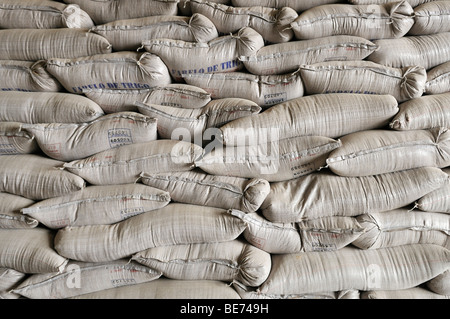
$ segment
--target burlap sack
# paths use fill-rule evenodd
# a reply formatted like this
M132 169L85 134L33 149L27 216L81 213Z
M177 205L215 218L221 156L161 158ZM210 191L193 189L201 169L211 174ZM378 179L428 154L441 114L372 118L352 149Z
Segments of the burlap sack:
M259 114L233 121L221 127L223 143L228 146L241 145L252 145L248 143L273 141L284 138L312 135L336 138L355 132L385 127L398 112L398 103L395 98L389 95L377 95L334 93L336 94L322 94L302 97L278 104ZM278 134L271 135L271 130Z
M106 115L88 123L75 124L63 123L35 124L22 124L22 129L35 137L40 148L48 157L67 162L86 158L100 152L126 145L149 142L157 140L157 123L156 119L134 112L121 112Z
M133 184L102 186L89 186L82 190L58 197L40 201L21 210L21 213L27 217L32 217L51 229L57 229L69 226L104 225L116 223L137 215L164 207L169 203L171 199L169 193L152 187L137 183Z
M5 60L0 60L0 91L7 91L32 92L57 92L65 90L60 83L45 69L46 61L41 60L36 62Z
M68 171L80 176L93 185L104 185L127 184L136 182L142 172L153 173L158 173L182 171L188 171L193 169L195 160L203 155L203 150L200 146L188 142L172 140L157 140L144 143L137 143L123 146L98 153L88 158L74 161L68 163L64 163L63 168Z
M0 121L27 123L33 124L40 123L80 123L91 122L104 115L104 113L100 106L88 98L78 95L55 92L28 92L6 91L0 91Z
M254 102L263 108L267 108L280 103L303 96L303 83L300 74L272 75L264 76L254 75L242 72L229 72L225 73L199 74L190 74L183 76L186 83L200 87L211 94L211 98L220 99L229 97L246 99Z
M84 89L147 89L158 86L163 86L171 83L171 79L167 67L158 56L145 52L129 52L126 51L107 54L100 54L72 59L59 59L53 58L48 60L46 68L70 93L82 94Z
M111 261L130 256L140 251L155 247L185 244L223 242L234 240L243 232L246 226L243 221L229 214L223 209L176 203L172 203L160 209L138 215L112 225L99 225L72 227L68 227L58 230L55 240L55 248L61 255L74 260L90 262L96 262Z
M109 42L103 36L88 32L88 29L78 29L60 28L58 29L8 29L0 30L0 42L3 44L0 48L0 56L5 60L37 61L55 58L70 59L87 56L110 53L112 48Z
M114 50L119 51L137 50L140 47L143 40L166 38L191 42L207 42L219 37L215 24L202 14L195 14L191 16L151 16L142 18L121 20L114 21L106 24L98 25L90 29L90 31L103 36L111 43Z
M303 65L300 70L304 85L306 94L343 93L376 94L386 94L391 95L396 98L399 103L422 96L424 92L427 78L425 67L415 65L402 67L391 67L369 61L363 61L333 61L313 64L311 65Z
M341 138L342 146L331 153L326 161L331 171L340 176L369 176L422 167L434 167L443 168L450 165L450 132L446 127L427 130L399 131L385 130L372 130L354 133L348 135Z
M45 29L68 28L89 28L95 25L87 13L80 9L79 5L68 5L57 1L43 0L2 0L0 7L0 28L5 29Z
M202 243L154 247L137 253L132 256L132 259L157 271L161 272L165 277L178 280L219 280L227 282L232 282L236 280L250 287L256 287L262 284L268 278L271 268L271 258L270 254L242 240L237 240L215 243Z
M236 209L248 213L257 211L268 194L270 190L270 186L267 180L259 179L249 179L226 176L219 176L206 174L200 170L195 170L187 172L172 172L156 174L141 173L141 182L147 185L169 192L171 199L176 202L228 209Z
M364 5L349 4L345 5L341 4L331 4L324 6L317 6L301 13L297 19L291 23L296 38L300 40L316 38L337 35L350 35L359 36L370 40L375 39L384 39L401 38L410 30L414 23L414 10L407 1L396 1L378 5L374 4Z
M449 176L440 169L427 167L401 171L374 176L356 177L343 177L327 172L320 172L288 181L271 184L271 191L261 206L262 214L269 220L273 222L297 222L307 219L314 219L329 216L356 216L366 213L373 213L387 211L404 207L410 205L423 196L447 184Z

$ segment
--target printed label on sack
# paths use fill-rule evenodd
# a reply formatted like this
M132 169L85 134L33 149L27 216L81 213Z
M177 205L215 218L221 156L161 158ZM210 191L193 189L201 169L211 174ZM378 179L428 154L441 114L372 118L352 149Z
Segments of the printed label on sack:
M132 207L130 208L122 209L120 212L121 219L123 220L145 212L143 207Z
M130 276L129 271L133 272L133 270L128 270L121 266L112 266L110 269L108 266L110 277L110 281L113 287L118 287L137 284L136 283L136 279L132 278L127 277Z
M133 141L132 134L130 129L121 128L118 128L114 129L109 129L108 132L108 137L109 143L111 148L116 148L124 145L128 145L133 143Z
M120 90L121 89L150 89L151 87L150 85L145 83L123 82L108 82L106 83L101 83L87 84L75 87L72 87L72 91L75 93L83 93L83 90L102 89Z
M270 106L282 103L283 102L287 101L287 92L278 92L280 93L265 94L264 97L264 103L266 106Z
M54 228L63 228L70 225L70 220L67 218L63 219L55 220L50 221L50 225Z
M47 154L52 157L59 157L61 154L61 143L56 143L52 144L45 144L44 147Z
M230 61L219 63L211 66L207 66L200 68L196 69L182 70L172 69L171 72L172 76L177 80L181 80L185 75L194 74L216 73L229 72L237 71L241 69L243 65L241 61L237 60Z
M0 155L12 155L17 154L19 153L17 149L11 144L0 144Z

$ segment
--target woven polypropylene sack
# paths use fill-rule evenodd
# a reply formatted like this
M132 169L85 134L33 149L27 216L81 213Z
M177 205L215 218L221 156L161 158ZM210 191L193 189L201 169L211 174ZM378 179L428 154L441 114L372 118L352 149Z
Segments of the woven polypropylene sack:
M423 35L441 33L450 31L449 22L450 24L450 3L447 1L433 1L431 2L422 4L414 8L414 23L413 27L409 30L408 35Z
M24 215L20 213L21 209L34 205L35 201L16 195L5 193L0 193L0 229L4 229L29 228L33 228L37 226L39 222L35 219Z
M450 62L445 62L427 71L427 81L425 87L425 94L431 94L429 95L438 94L449 92L450 78Z
M35 136L31 133L22 130L22 123L14 122L0 122L0 155L9 155L30 154L39 153L39 147L36 142Z

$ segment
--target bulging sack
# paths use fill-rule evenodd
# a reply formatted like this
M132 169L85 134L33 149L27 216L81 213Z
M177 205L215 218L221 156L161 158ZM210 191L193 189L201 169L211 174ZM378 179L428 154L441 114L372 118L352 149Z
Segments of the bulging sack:
M242 240L237 240L227 241L229 242L209 243L202 243L155 247L137 253L132 256L132 259L150 268L160 272L166 277L177 280L219 280L227 282L232 282L236 280L250 287L256 287L262 284L268 278L271 268L271 258L269 254Z
M200 243L224 242L236 239L245 229L245 223L239 219L228 214L227 210L215 208L192 205L172 203L163 208L135 216L113 225L99 225L72 227L68 227L58 230L55 239L55 249L62 255L74 260L90 262L96 262L111 261L131 256L136 253L150 248L163 246Z
M329 61L331 62L318 63L310 65L304 65L299 69L303 80L306 94L343 93L376 94L385 94L394 96L399 103L422 96L424 92L427 78L426 71L422 66L391 67L368 61Z
M211 152L207 153L200 159L195 162L195 166L210 174L230 176L245 178L261 178L271 182L285 181L300 177L314 172L325 166L327 157L331 151L337 148L341 145L339 141L327 137L317 136L302 136L298 137L286 138L280 140L256 144L252 144L245 146L229 146L217 145ZM278 133L268 130L267 133L272 136Z
M232 210L232 214L239 217L247 223L247 227L244 231L243 235L248 242L257 247L271 254L283 254L294 253L304 251L330 251L340 249L350 244L364 232L364 228L360 225L354 217L327 217L299 222L300 223L273 223L267 220L256 212L248 214L238 211Z
M137 111L136 102L148 103L174 107L194 109L203 107L211 101L211 95L201 88L190 85L178 83L173 83L163 87L156 87L149 89L124 90L114 89L91 89L83 90L84 95L98 104L102 108L105 113L112 113L128 111Z
M431 280L426 283L427 288L439 295L446 296L450 295L450 270L448 270L443 273L437 276Z
M0 48L0 55L2 59L9 60L31 61L46 60L54 58L69 59L94 55L110 53L112 49L110 44L103 36L88 32L88 29L77 29L61 28L59 29L8 29L0 30L0 42L3 44Z
M77 160L63 164L64 169L81 177L93 185L104 185L127 184L136 182L142 172L153 173L157 173L183 171L188 171L194 169L194 161L203 154L203 148L197 145L183 141L169 140L157 140L144 143L137 143L123 146L98 153L85 159Z
M313 219L330 216L348 216L352 217L366 213L381 212L401 208L411 204L423 196L447 184L449 179L448 175L438 168L425 167L372 176L356 177L342 177L329 172L321 172L301 177L293 180L271 184L271 191L261 206L262 213L269 221L282 223L291 222L299 222L306 219Z
M449 236L450 232L450 215L428 212L412 211L405 208L387 212L364 214L356 217L361 226L365 229L364 233L351 244L362 249L375 249L414 244L433 244L448 248L450 244Z
M156 174L152 174L142 173L141 178L142 183L168 192L173 201L182 203L228 209L234 209L249 213L257 211L268 194L270 190L269 182L263 179L249 179L226 176L220 176L207 174L199 170L193 170L188 172L172 172Z
M136 50L140 47L143 40L166 38L191 42L207 42L213 40L219 36L215 25L206 17L200 14L194 14L191 16L151 16L142 18L121 20L114 21L106 24L94 26L90 31L103 36L110 42L115 51L129 51Z
M199 145L203 145L203 139L207 140L205 130L216 128L236 119L260 113L261 109L256 103L248 100L234 98L214 99L201 109L186 109L169 106L136 102L137 107L139 112L157 120L158 134L160 138L178 140L181 136L184 141L195 143Z
M158 86L163 86L171 83L170 75L166 66L158 56L145 52L129 52L126 51L107 54L101 54L72 59L59 59L53 58L48 60L46 68L70 93L82 94L84 89L147 89Z
M14 122L0 122L0 156L5 155L31 154L39 152L39 147L37 143L34 135L25 131L22 131L22 123Z
M192 12L202 14L209 18L217 26L217 30L223 34L227 34L236 32L240 29L246 27L250 27L262 35L265 41L272 43L288 42L294 37L294 33L289 27L290 23L298 17L298 13L293 9L289 7L284 7L279 9L271 7L264 7L259 4L255 6L235 7L223 4L200 0L191 0L189 4Z
M24 215L20 213L20 210L29 206L35 203L35 201L17 195L6 193L0 192L0 229L15 229L30 228L34 228L38 226L39 222L33 218Z
M416 202L415 207L421 210L426 212L430 212L445 213L450 214L450 199L448 195L450 191L450 183L447 183L441 187L427 194L422 197ZM443 172L450 175L450 168L443 168Z
M272 142L281 139L299 136L323 136L333 138L337 138L354 132L385 127L398 112L398 103L395 98L389 95L373 95L342 93L334 93L300 97L274 106L259 114L235 120L221 127L222 134L221 139L226 146L243 146L252 143Z
M63 86L45 69L46 61L42 60L35 62L8 60L0 60L0 91L7 91L32 92L59 92L64 90Z
M266 108L293 99L303 96L303 83L300 74L272 75L264 76L254 75L242 72L229 72L225 73L197 74L190 74L183 76L186 83L200 87L211 94L212 99L221 99L229 97L246 99L252 101L261 107Z
M326 161L331 171L340 176L367 176L387 173L421 167L434 167L443 168L450 165L450 132L446 127L427 130L397 131L387 130L372 130L354 133L348 135L341 138L342 146L331 153Z
M353 247L345 247L338 251L318 253L312 252L278 255L272 256L273 263L271 274L267 280L257 291L267 294L280 294L284 295L328 291L340 291L348 289L355 289L364 291L375 290L391 290L412 288L420 285L439 275L448 269L450 261L450 251L440 246L428 244L415 244L372 250L364 250ZM410 263L405 260L415 260L416 262ZM305 269L311 270L305 275Z
M118 20L137 18L162 15L177 15L178 11L177 5L180 0L148 0L144 1L138 0L107 0L103 1L93 0L64 0L65 3L76 4L80 6L80 8L87 12L97 26L99 25Z
M95 25L87 13L80 9L78 5L69 5L57 1L43 0L2 0L0 7L0 29L45 29L68 28L89 28Z
M66 162L85 158L109 149L113 149L121 146L152 141L157 140L157 120L145 115L133 112L122 112L105 115L89 123L74 124L64 123L34 124L22 124L22 129L35 136L41 150L49 157Z
M450 62L446 62L439 65L427 71L427 81L425 87L425 93L430 95L437 94L446 93L450 91L449 86L450 88Z
M384 4L392 2L392 0L348 0L349 3L357 5L361 5L380 4ZM417 6L430 1L431 0L409 0L408 2L410 3L412 7L417 7Z
M89 263L69 261L63 272L53 272L45 274L35 274L27 278L14 288L13 292L29 299L64 299L104 290L150 282L159 278L161 274L152 269L133 261L123 259L115 261L102 263Z
M399 113L391 120L390 127L396 130L412 130L429 129L439 127L450 127L450 92L446 93L424 96L404 102L399 105Z
M137 215L164 207L169 203L171 199L169 193L152 187L136 183L134 184L103 186L89 186L82 190L58 197L40 201L21 210L21 213L28 217L34 218L46 226L52 229L57 229L69 226L104 225L116 223Z
M413 66L419 66L428 70L448 61L448 57L450 54L450 32L444 32L436 34L417 36L408 36L398 39L384 39L372 41L380 47L374 52L366 59L373 62L395 68L401 68Z
M450 4L446 1L433 1L431 2L425 3L414 8L414 23L413 27L409 30L408 35L423 35L441 33L450 31L449 22L450 24Z
M104 115L103 111L98 104L83 96L65 93L53 92L28 92L6 91L0 91L0 121L11 122L16 122L33 124L42 123L80 123L91 122Z
M29 229L0 229L0 267L10 268L28 274L46 273L64 271L68 260L60 255L54 250L53 243L55 234L52 230L41 227Z
M60 169L64 163L50 158L34 154L26 154L22 155L18 155L0 156L0 191L22 196L29 199L36 200L41 200L60 196L80 190L85 187L85 182L81 177L66 171Z
M239 59L250 73L258 75L265 75L284 74L297 71L301 65L330 61L344 61L363 60L377 49L376 45L367 39L359 37L346 35L337 35L335 36L321 37L321 38L266 45L250 56L240 56Z
M291 23L296 38L300 40L336 35L350 35L359 36L368 39L402 38L410 30L414 23L414 10L407 1L398 1L379 5L375 4L364 5L348 4L331 4L323 6L317 6L301 13L297 19Z
M288 7L292 8L298 12L304 11L313 7L321 5L336 3L343 2L342 0L300 0L302 1L296 0L230 0L233 6L239 7L256 6L261 6L281 9L279 8Z
M141 43L146 51L154 54L160 57L167 66L173 79L178 82L183 82L183 75L201 73L208 73L229 72L242 70L244 66L238 59L239 56L255 52L264 46L264 41L261 35L251 28L248 27L240 29L236 34L221 36L206 43L189 42L177 40L163 39L146 40ZM186 55L194 58L193 59L185 60Z

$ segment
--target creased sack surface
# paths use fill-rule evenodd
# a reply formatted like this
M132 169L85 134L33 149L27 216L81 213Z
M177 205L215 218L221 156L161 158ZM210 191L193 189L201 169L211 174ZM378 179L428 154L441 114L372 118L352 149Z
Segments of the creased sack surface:
M74 260L94 262L110 261L130 256L138 252L149 248L163 246L183 244L230 241L237 238L245 229L245 223L239 219L230 215L223 209L193 205L172 203L161 209L141 214L112 225L96 225L90 226L68 227L58 230L55 240L55 249L62 255Z
M427 81L425 86L425 90L424 94L431 94L429 95L437 94L446 93L450 91L449 86L450 88L450 62L445 62L427 71Z
M23 216L20 212L21 209L34 205L35 201L20 196L7 193L0 193L0 229L32 228L36 227L39 222L33 218L27 216Z
M22 130L22 123L14 122L0 122L0 155L10 155L29 154L33 154L39 152L39 147L33 134Z
M450 181L439 188L425 195L419 199L416 203L417 208L423 211L428 212L432 212L445 213L450 214ZM443 172L450 175L450 168L444 168Z

